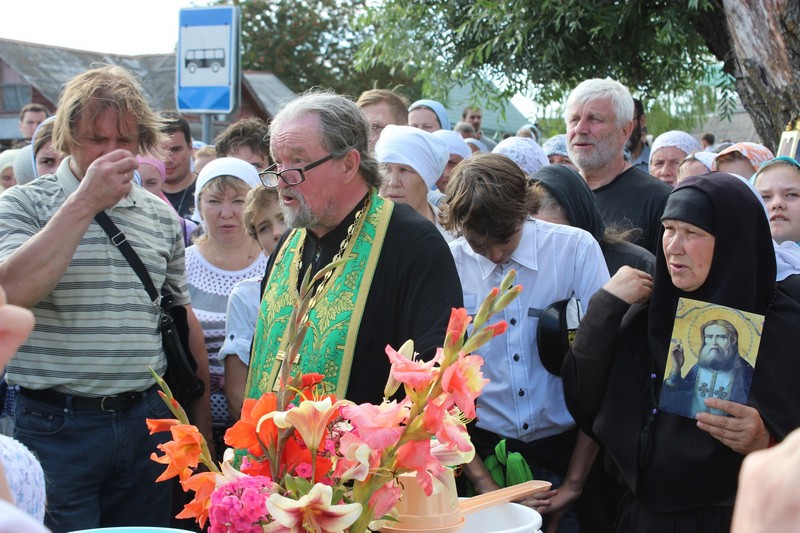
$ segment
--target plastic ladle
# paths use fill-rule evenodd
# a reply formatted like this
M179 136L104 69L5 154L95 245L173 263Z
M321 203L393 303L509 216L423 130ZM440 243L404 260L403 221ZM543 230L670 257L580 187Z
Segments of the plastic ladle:
M466 499L460 500L460 510L462 515L464 515L484 509L493 506L520 499L533 494L549 490L552 485L552 482L532 480L527 482L489 492Z

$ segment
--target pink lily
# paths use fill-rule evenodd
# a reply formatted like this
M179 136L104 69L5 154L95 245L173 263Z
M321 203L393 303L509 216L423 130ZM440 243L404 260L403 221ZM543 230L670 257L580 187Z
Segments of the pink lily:
M266 502L267 509L275 521L264 527L264 532L279 533L304 533L308 531L320 533L340 533L344 531L358 519L363 508L359 503L332 505L331 502L333 490L329 485L315 484L308 493L297 500L273 493Z

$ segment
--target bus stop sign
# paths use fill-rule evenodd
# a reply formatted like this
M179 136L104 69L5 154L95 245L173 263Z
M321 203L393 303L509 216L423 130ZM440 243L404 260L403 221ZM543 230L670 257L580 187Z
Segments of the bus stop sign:
M179 36L176 59L176 105L178 111L193 113L231 113L238 103L240 80L239 61L240 57L239 36L239 9L234 6L219 6L221 7L185 8L180 10L179 19Z

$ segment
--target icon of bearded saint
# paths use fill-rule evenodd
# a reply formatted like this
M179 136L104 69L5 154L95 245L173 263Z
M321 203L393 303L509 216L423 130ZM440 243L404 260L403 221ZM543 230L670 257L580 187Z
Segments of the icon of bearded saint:
M685 360L682 347L679 343L672 351L673 371L665 382L662 392L661 405L662 410L693 418L697 412L709 412L722 415L726 413L707 407L703 401L707 398L718 398L743 403L747 401L753 370L752 366L739 355L738 332L729 320L715 319L705 323L700 327L701 345L697 363L682 378L680 372Z

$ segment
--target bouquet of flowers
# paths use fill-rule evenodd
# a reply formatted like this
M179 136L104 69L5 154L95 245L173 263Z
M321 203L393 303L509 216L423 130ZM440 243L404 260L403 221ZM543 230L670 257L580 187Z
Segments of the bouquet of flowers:
M164 455L152 454L152 459L167 466L157 481L178 477L184 490L196 493L177 518L195 518L202 527L209 520L209 532L361 532L377 529L394 518L392 512L402 493L397 475L413 472L428 496L443 486L439 480L447 468L470 462L475 453L464 424L475 416L475 400L488 380L481 375L482 357L470 353L507 329L505 321L489 325L488 318L508 305L521 291L512 272L486 298L472 321L464 308L452 310L444 344L430 361L417 360L411 340L398 349L385 348L392 366L381 405L357 404L325 394L321 375L292 373L291 364L305 335L308 286L307 279L287 333L289 349L280 372L281 388L244 402L240 420L226 432L225 441L229 447L220 466L212 460L207 443L158 375L162 396L176 419L146 421L151 432L170 431L173 440L158 446ZM402 402L392 399L402 385L406 395ZM473 321L472 335L466 340L467 327ZM199 465L205 465L207 471L195 472Z

